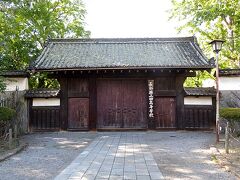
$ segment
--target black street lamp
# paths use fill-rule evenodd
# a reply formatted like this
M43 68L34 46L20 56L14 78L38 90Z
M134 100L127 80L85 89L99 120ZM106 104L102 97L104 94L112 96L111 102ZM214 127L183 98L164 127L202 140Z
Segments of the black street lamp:
M220 52L222 48L222 44L225 42L222 40L217 39L212 41L208 44L211 44L214 52L215 52L216 56L216 93L217 91L216 100L216 141L219 142L219 108L220 104L219 101L220 103L219 88L219 65L218 61L219 57L217 56L219 56L219 52Z

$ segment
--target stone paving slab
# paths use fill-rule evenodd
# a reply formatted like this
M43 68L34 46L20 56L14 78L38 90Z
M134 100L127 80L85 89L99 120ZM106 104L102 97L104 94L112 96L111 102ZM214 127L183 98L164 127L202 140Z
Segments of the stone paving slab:
M157 180L164 179L162 174L157 165L157 164L148 148L145 138L145 133L131 132L113 132L115 133L105 132L107 133L102 133L87 147L85 149L76 159L55 178L55 180L74 180L78 179L87 180L104 180L108 179L113 180L127 179L132 180Z

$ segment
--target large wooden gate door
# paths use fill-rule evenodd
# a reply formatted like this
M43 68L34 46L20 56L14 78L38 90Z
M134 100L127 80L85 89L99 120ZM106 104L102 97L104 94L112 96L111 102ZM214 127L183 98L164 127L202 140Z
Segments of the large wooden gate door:
M167 97L156 97L154 107L155 105L154 113L155 111L154 115L156 123L156 128L176 128L176 124L175 117L176 111L175 98Z
M97 115L98 119L97 126L99 128L131 128L138 129L147 128L147 108L146 93L145 80L99 80L97 84Z
M100 80L97 85L97 120L98 128L107 128L105 127L112 128L121 128L122 126L122 122L121 103L122 95L120 90L119 83L121 86L121 81L117 81L105 80L106 81Z
M68 128L71 129L88 129L89 117L89 99L87 98L69 98L68 101Z

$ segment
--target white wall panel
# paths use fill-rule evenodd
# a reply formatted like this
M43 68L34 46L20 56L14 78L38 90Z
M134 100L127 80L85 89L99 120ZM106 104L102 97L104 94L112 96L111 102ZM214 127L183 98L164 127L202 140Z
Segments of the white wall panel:
M28 90L28 78L6 78L6 82L5 80L6 86L6 91L15 91L17 86L19 91Z
M219 82L220 82L219 85L219 89L222 90L240 90L240 77L220 77Z
M33 106L60 106L60 99L58 98L33 98Z
M201 97L191 96L187 96L189 97L185 97L184 100L184 104L187 105L212 105L212 97L205 97L199 96Z

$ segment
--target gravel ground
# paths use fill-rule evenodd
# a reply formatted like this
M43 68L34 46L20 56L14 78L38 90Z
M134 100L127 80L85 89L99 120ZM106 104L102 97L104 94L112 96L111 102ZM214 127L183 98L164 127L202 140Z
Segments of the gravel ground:
M58 174L67 166L71 163L71 162L84 148L86 146L98 135L93 132L54 132L52 133L37 133L23 136L22 142L23 141L29 144L27 148L19 154L15 155L8 159L0 163L0 180L10 180L14 179L18 180L37 179L52 179Z
M161 132L149 131L147 132L136 132L144 134L147 143L163 175L167 179L175 179L216 180L221 179L228 180L237 179L236 177L227 172L222 169L211 160L211 154L210 147L215 141L215 136L213 133L205 132L188 132L184 131L168 132ZM29 144L26 150L0 163L0 180L23 179L52 179L61 172L64 168L68 166L71 162L96 136L101 135L101 133L87 132L60 132L56 133L38 133L24 136L23 140ZM115 134L113 132L108 134Z
M175 132L156 132L148 133L147 137L149 145L154 157L157 162L160 169L166 179L183 179L206 180L217 180L222 179L227 180L231 180L238 179L234 176L227 172L222 169L211 160L211 154L210 147L215 141L215 134L208 132L192 132L179 131Z

